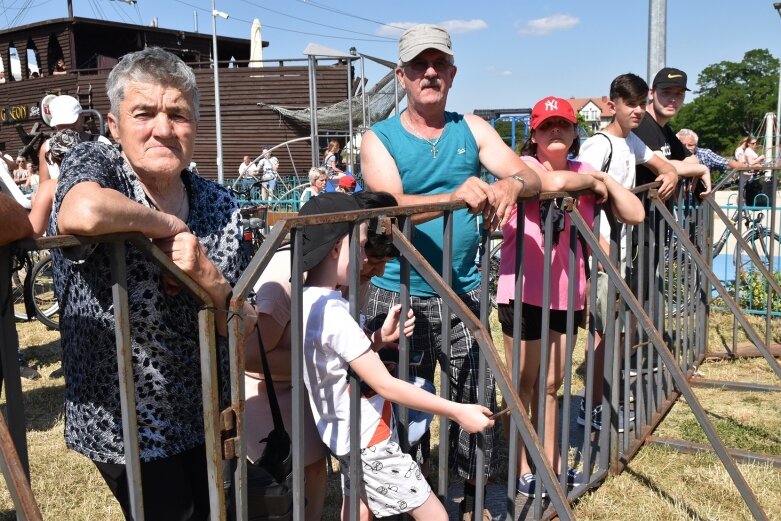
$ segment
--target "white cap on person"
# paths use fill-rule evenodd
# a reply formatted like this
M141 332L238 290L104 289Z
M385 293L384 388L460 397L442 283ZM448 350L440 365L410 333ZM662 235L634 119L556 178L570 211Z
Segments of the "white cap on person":
M61 125L67 125L75 123L81 114L82 108L78 100L71 96L65 95L61 95L54 98L49 104L49 111L51 115L51 119L50 126L55 127Z

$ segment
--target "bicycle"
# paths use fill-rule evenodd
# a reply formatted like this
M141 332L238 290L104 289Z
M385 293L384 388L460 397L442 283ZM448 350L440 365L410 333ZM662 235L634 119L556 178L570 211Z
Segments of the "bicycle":
M744 182L744 193L739 195L745 199L745 206L741 207L730 217L736 228L742 220L743 224L742 238L757 255L762 263L771 271L781 271L781 263L770 257L771 249L771 243L775 243L772 250L774 256L781 256L781 235L765 226L764 221L765 214L757 211L753 217L752 213L758 208L765 208L772 213L775 209L770 207L771 200L763 191L761 183L764 179L764 174L760 172L750 176ZM753 263L748 255L738 255L739 248L734 248L732 264L739 271L754 271ZM731 233L728 227L714 244L712 258L715 260L726 246ZM739 186L739 179L727 181L722 188Z
M240 209L242 217L240 221L242 228L242 247L247 248L252 256L256 253L266 238L264 232L266 225L267 207L263 206L253 206Z
M51 255L47 253L44 257L39 260L33 267L31 274L31 281L28 296L31 300L38 320L49 328L55 329L59 329L59 305L54 292L54 286Z
M230 193L239 200L240 206L247 206L261 200L263 185L263 181L252 175L240 177L235 180L232 185L227 187Z
M674 316L682 309L688 314L697 300L696 293L690 289L698 287L701 281L699 272L686 251L681 251L677 240L673 239L669 247L666 251L665 270L666 291L665 298L671 307ZM757 255L761 263L772 272L781 272L781 235L768 228L764 223L765 215L762 211L754 213L753 207L743 207L732 214L730 219L737 229L739 223L743 223L741 237L752 251ZM735 245L733 251L728 252L732 260L722 263L717 260L727 248L732 233L729 228L725 228L718 240L714 243L711 256L711 268L728 287L734 284L742 284L745 276L758 270L744 248ZM736 181L723 186L738 186ZM687 276L688 283L682 284L683 276ZM773 258L770 257L772 242ZM740 273L741 282L732 282L738 280ZM754 175L749 181L758 177Z
M749 211L744 208L739 216L736 210L731 219L736 226L742 219L744 226L743 239L757 255L762 263L772 271L781 271L781 266L773 266L779 262L770 258L771 248L771 242L775 243L772 248L774 256L781 255L781 236L769 229L763 224L764 212L757 212L756 216L752 217ZM750 271L754 268L748 266L753 263L748 256L741 253L737 247L733 253L733 265L741 271ZM717 258L726 245L731 232L729 228L726 228L719 239L714 245L712 259Z
M23 259L17 270L13 272L11 279L14 314L16 319L25 321L35 318L48 327L54 329L59 329L59 305L55 296L52 272L52 258L48 252L33 251L22 253ZM28 316L28 307L30 312Z

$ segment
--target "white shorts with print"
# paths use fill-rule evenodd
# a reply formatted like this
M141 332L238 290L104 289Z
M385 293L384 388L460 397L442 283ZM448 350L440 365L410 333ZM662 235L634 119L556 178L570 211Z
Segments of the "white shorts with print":
M363 479L361 497L367 504L372 513L377 517L385 517L410 511L422 505L427 499L431 492L430 486L423 476L417 464L410 455L403 453L396 442L389 439L372 446L361 450L362 472ZM343 493L346 497L350 495L349 468L349 454L337 457L340 463Z

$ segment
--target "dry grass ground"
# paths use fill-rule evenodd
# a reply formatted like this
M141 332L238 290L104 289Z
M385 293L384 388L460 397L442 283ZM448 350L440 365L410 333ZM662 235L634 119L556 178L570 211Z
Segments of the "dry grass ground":
M18 325L24 352L29 362L38 366L43 378L37 381L23 381L33 488L45 519L64 520L122 520L121 512L91 463L83 457L65 448L62 436L63 429L62 408L64 381L60 372L58 334L34 323ZM636 520L640 514L644 520L751 520L749 512L717 457L712 454L685 455L660 447L644 447L623 473L609 478L598 490L582 498L574 507L578 519L599 520ZM728 446L777 455L781 454L781 401L778 393L756 393L701 389L695 391ZM741 465L740 468L771 519L781 519L781 470L763 465ZM749 381L777 385L778 380L763 360L753 359L734 362L709 362L700 369L710 379ZM705 437L684 401L676 404L655 435L704 443ZM719 351L725 338L731 337L731 319L714 314L711 318L710 339L711 350ZM336 519L340 499L338 481L334 475L329 481L328 511L324 519ZM15 519L12 502L5 486L0 486L0 521ZM772 328L775 342L781 341L781 328L777 322ZM582 349L576 348L575 354L582 358ZM581 358L574 361L578 366L583 362Z
M585 496L576 506L575 512L579 519L600 520L636 519L640 513L644 520L750 520L752 516L715 453L689 455L659 447L643 447L621 475L611 477L594 493ZM729 447L775 455L781 453L781 394L695 388L695 393L725 444ZM778 379L763 359L745 359L734 362L727 361L707 362L699 368L707 379L761 383L779 386ZM739 464L740 469L770 519L781 519L781 469L759 464ZM655 432L657 436L707 444L707 439L685 401L680 400ZM709 345L710 351L721 352L724 345L731 345L732 321L730 316L715 313L710 316ZM781 341L781 325L777 319L772 326L772 336L775 342ZM764 337L764 320L755 317L749 320ZM739 343L746 340L745 334L739 330Z
M25 397L24 403L27 422L27 438L33 491L45 519L83 521L104 520L111 521L124 519L120 509L92 463L84 457L66 448L63 439L64 423L62 409L64 398L64 379L61 373L59 358L59 334L55 331L50 331L36 321L28 324L19 324L18 329L22 350L29 364L37 366L42 376L40 380L33 381L23 380L22 385ZM12 501L7 489L4 485L0 490L0 521L15 520ZM2 401L4 412L5 398L3 394Z

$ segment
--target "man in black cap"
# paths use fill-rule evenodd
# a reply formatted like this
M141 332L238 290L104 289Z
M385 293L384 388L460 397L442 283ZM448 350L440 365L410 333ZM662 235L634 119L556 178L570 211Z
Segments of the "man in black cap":
M633 132L655 153L664 158L674 166L677 176L670 172L658 174L641 165L636 166L636 186L658 181L663 182L658 192L661 199L666 202L673 195L679 177L692 178L701 178L705 185L704 196L711 191L710 172L681 142L667 123L681 110L687 89L687 74L676 68L663 68L655 75L649 94L649 101L645 115L639 126ZM647 306L650 302L650 288L647 283L647 273L658 270L658 257L649 260L648 255L639 253L650 251L650 236L658 231L662 218L661 214L650 212L650 199L646 199L646 218L649 222L650 232L645 234L644 244L639 244L639 227L634 228L632 242L636 251L633 257L637 259L629 270L630 284L635 294L643 296L643 304ZM657 366L659 362L654 358L653 367ZM640 273L644 274L641 281Z
M705 184L706 192L709 192L711 187L710 172L706 166L699 164L698 160L686 148L675 135L668 123L681 110L687 89L687 74L676 68L663 68L656 74L649 92L649 102L645 116L634 133L652 150L658 153L673 164L679 176L686 177L700 177ZM639 164L636 173L636 186L656 181L662 181L662 186L659 191L661 199L667 200L672 194L678 180L668 173L659 175Z

